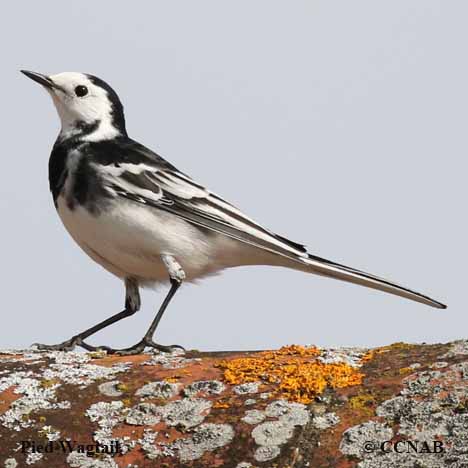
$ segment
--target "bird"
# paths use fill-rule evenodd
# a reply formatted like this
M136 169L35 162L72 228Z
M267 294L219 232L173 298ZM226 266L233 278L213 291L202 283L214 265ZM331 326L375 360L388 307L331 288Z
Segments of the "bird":
M91 74L70 72L48 75L21 69L23 74L43 87L51 97L61 121L61 128L49 158L49 185L56 211L69 234L83 251L106 270L123 281L125 288L124 310L61 343L52 345L34 343L41 350L71 350L78 346L90 351L101 350L111 353L126 355L141 353L148 347L160 352L172 352L180 345L161 345L154 340L155 331L167 307L182 283L195 281L234 267L260 265L279 266L353 283L389 293L444 310L446 305L427 296L374 275L309 253L304 245L292 241L260 225L235 206L179 170L156 153L128 136L122 102L115 91L105 81ZM118 349L107 346L92 346L84 340L104 328L136 313L141 307L140 289L160 284L170 285L169 290L143 338L130 347Z

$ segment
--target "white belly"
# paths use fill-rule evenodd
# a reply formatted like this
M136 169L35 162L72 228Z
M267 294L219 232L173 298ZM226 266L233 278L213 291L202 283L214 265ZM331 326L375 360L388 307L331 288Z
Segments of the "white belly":
M217 234L206 234L183 220L163 211L121 200L118 204L112 202L100 214L94 215L78 205L73 210L69 209L63 197L58 197L58 213L66 229L81 248L94 260L107 270L120 278L131 277L138 279L142 284L169 281L168 273L160 258L162 253L173 255L184 270L188 281L213 273L239 262L238 252L240 245L235 241Z

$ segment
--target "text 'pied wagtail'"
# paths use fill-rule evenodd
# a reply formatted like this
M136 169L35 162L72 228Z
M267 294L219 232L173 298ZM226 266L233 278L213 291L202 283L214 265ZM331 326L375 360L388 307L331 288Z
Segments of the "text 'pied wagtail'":
M281 266L342 280L400 296L438 308L445 308L445 305L426 296L370 274L309 254L304 246L286 239L259 225L234 206L178 170L154 152L127 136L123 107L115 91L102 80L92 75L68 72L50 76L28 71L21 71L28 77L42 85L51 96L60 117L62 127L49 159L49 180L54 202L60 218L73 239L93 260L125 282L125 310L57 345L37 345L41 349L69 350L79 345L89 350L102 349L123 354L140 353L148 346L165 351L173 348L155 343L152 336L167 306L182 282L195 280L231 267L250 265ZM86 338L107 326L133 314L140 309L139 286L151 286L169 280L171 287L151 325L141 341L129 348L117 350L104 346L95 347L83 342Z

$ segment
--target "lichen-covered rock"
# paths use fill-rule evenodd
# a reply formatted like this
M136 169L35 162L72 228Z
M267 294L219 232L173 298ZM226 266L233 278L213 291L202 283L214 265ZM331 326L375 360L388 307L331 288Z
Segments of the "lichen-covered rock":
M175 383L168 382L162 381L158 381L152 382L146 384L142 387L136 391L136 396L168 399L174 396L178 393L179 389L179 384Z
M400 343L371 350L357 348L323 349L313 346L288 346L276 351L215 353L183 352L163 353L151 352L135 356L109 356L104 353L40 352L34 349L0 351L0 468L144 468L149 467L306 468L415 468L460 467L468 465L468 339L442 345L411 345Z

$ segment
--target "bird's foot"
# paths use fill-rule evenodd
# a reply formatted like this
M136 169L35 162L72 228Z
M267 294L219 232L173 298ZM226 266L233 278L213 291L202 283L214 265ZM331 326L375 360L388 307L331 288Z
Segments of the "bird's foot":
M104 351L110 354L123 355L121 356L140 354L148 347L156 349L162 352L171 352L177 349L185 350L182 346L178 345L163 345L156 343L151 339L144 337L141 341L134 345L130 347L121 349L116 349L106 346L102 346L92 347L88 345L83 346L84 343L80 344L87 349L94 351Z
M87 345L82 340L81 336L74 336L68 340L58 344L52 345L37 343L32 344L31 346L35 346L38 350L43 351L73 351L77 345L86 348Z

